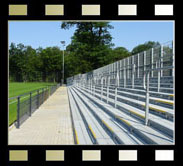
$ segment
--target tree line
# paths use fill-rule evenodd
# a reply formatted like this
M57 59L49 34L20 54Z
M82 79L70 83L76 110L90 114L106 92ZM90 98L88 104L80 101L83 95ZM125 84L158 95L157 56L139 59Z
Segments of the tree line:
M61 28L67 30L72 27L77 27L71 39L71 43L67 46L65 51L64 49L64 68L65 82L66 78L80 73L85 73L98 68L114 62L132 55L137 53L151 48L155 46L159 45L159 42L149 41L143 44L137 46L130 52L124 47L114 47L114 44L112 42L112 37L109 31L111 29L113 29L109 22L61 22ZM18 44L11 43L9 50L9 80L13 82L61 82L62 76L63 50L56 46L54 47L48 47L44 49L40 47L35 49L30 46L26 46L22 43Z

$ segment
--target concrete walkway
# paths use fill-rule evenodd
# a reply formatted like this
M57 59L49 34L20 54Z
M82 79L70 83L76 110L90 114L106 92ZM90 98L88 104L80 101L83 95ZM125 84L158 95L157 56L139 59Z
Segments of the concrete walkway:
M68 96L67 91L67 87L59 87L56 92L45 101L39 108L39 109L34 112L31 117L26 120L20 127L19 129L13 128L9 129L9 145L66 145L70 144L73 145L74 143L73 133L72 129L71 116L69 106Z

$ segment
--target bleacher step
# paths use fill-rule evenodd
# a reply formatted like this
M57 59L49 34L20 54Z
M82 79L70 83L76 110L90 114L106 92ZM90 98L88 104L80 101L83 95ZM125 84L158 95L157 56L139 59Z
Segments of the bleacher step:
M98 108L100 105L101 110L102 110L106 112L107 110L108 114L113 115L113 118L118 117L122 117L123 121L123 124L130 125L127 127L131 126L131 130L135 130L133 131L140 136L144 136L143 137L148 143L157 144L155 143L167 144L171 144L172 142L172 140L168 138L168 137L154 129L148 126L144 126L144 124L139 122L139 121L124 113L110 106L102 101L101 101L96 98L94 99L90 98L90 100L96 104L97 104ZM77 89L77 91L82 91L83 94L82 97L87 95L88 99L90 95L90 97L94 97L89 94L84 93L84 91L80 89ZM153 137L152 134L156 134ZM89 103L88 101L87 103ZM151 134L149 134L150 132Z

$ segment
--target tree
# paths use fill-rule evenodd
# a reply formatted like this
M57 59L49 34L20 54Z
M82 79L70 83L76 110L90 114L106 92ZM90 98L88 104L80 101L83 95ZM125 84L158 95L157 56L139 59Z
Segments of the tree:
M109 48L113 45L111 42L112 38L108 30L114 28L107 22L64 22L60 25L62 29L68 29L76 25L76 29L72 39L70 46L69 44L66 51L72 52L72 57L77 57L74 59L78 62L78 66L74 66L78 69L74 69L80 73L84 73L102 66L108 63L106 57L108 57L111 48Z
M41 64L40 65L40 69L38 70L42 71L42 80L45 81L51 81L55 82L57 77L57 82L58 80L58 74L62 69L62 53L58 47L48 47L44 49L43 49L41 53L40 54L40 60Z
M151 48L158 46L160 46L160 43L159 42L149 41L147 42L146 42L143 44L137 45L139 46L134 47L131 53L132 53L132 55L139 53L143 51L145 51Z
M57 47L50 47L43 49L42 48L34 49L30 46L25 46L22 44L18 44L17 46L13 43L11 43L9 51L9 69L10 81L24 82L29 81L45 81L60 82L60 78L61 78L60 74L59 74L62 69L62 51Z
M26 49L26 47L22 44L18 44L16 47L15 44L11 44L10 47L10 52L9 50L10 55L9 57L10 75L13 75L14 79L16 79L18 81L26 81L27 77L26 79L27 67L27 54L25 53Z
M112 52L112 57L111 55L112 59L112 62L114 62L125 58L131 55L130 53L126 48L122 47L117 47L113 49Z

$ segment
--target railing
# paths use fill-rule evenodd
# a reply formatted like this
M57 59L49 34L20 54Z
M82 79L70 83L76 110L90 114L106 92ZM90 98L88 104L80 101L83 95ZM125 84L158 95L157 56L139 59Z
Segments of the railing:
M87 82L91 81L91 78L97 84L101 82L102 80L105 84L109 78L109 84L111 85L115 85L115 78L117 73L118 73L119 79L119 84L124 87L131 86L133 87L134 84L137 84L138 81L144 81L144 77L145 71L151 69L150 74L150 78L158 78L159 83L157 87L160 87L161 81L160 77L174 77L174 69L163 69L164 68L162 67L170 66L174 66L174 54L173 43L172 41L148 50L129 57L116 62L105 66L84 74L79 74L74 76L67 79L67 85L69 85L76 84L81 82ZM162 68L159 72L155 70L156 71L152 70L155 68ZM159 88L158 91L160 90Z
M169 69L173 70L174 68L174 66L168 66L163 68L159 67L161 68L157 68L146 70L146 71L144 75L144 77L146 80L146 82L144 84L144 88L146 92L146 96L145 109L145 125L148 125L149 117L149 84L150 84L149 82L150 72L154 71L158 71L159 74L162 70L169 70ZM159 83L160 77L158 77L158 93L159 91Z
M28 93L23 94L15 97L9 98L9 101L13 101L13 103L17 106L14 111L16 110L16 122L15 124L18 129L22 123L27 119L38 109L40 105L44 103L44 101L48 99L56 90L60 85L61 84L58 84L56 85L32 91ZM10 117L10 112L9 115Z
M138 89L142 90L145 94L145 125L149 124L148 123L149 109L149 91L153 91L156 93L163 92L170 93L174 93L174 49L173 42L169 42L164 44L130 57L121 60L116 62L84 74L79 74L74 76L67 79L67 85L73 85L84 89L88 89L92 95L96 96L102 100L106 98L107 104L109 99L110 91L113 91L114 95L113 94L114 102L114 106L116 109L117 96L119 88L124 88Z
M110 104L113 103L112 104L115 108L119 108L117 106L118 97L119 99L120 97L119 93L121 92L120 90L119 79L117 75L116 78L116 85L104 84L103 85L101 80L101 84L93 84L92 82L87 84L88 83L80 83L73 86L75 86L79 88L84 90L89 93L93 96L107 103L109 103L109 99L111 99L112 99L112 101L110 100ZM144 92L145 100L143 100L144 102L145 114L144 118L145 122L145 125L148 125L149 121L149 110L150 92L157 93L159 92L155 91L157 92L151 91L149 91L150 87L149 85L150 85L149 81L150 77L149 78L151 70L147 70L144 77L145 82L143 82L141 91ZM158 68L154 68L153 71L159 71L165 69L172 69L175 67L171 66L170 67ZM142 109L142 106L140 106L140 109ZM173 90L173 88L169 88L172 90Z

